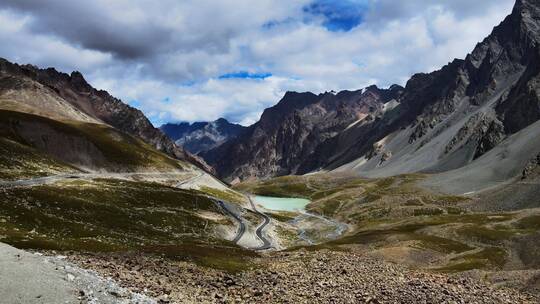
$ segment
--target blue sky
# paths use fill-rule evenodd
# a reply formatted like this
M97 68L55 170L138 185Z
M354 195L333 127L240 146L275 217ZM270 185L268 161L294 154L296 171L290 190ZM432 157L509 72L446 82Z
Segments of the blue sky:
M308 15L306 19L309 20L310 15L317 17L322 17L323 19L322 25L330 31L349 31L358 26L362 23L363 17L367 12L369 8L369 5L367 1L359 0L345 0L341 1L323 0L317 0L319 1L314 1L306 5L302 10Z
M92 85L105 90L140 109L157 125L167 122L213 120L222 117L247 125L256 121L264 108L275 105L287 90L320 92L359 89L369 85L389 86L394 83L404 84L413 73L434 71L455 58L462 58L511 11L514 0L340 0L238 0L114 0L77 1L65 0L2 0L0 4L0 57L20 63L29 63L44 67L52 66L66 72L80 70Z
M236 78L243 79L264 79L272 76L272 74L270 73L252 73L245 71L240 71L238 72L227 73L217 77L220 79L232 79Z

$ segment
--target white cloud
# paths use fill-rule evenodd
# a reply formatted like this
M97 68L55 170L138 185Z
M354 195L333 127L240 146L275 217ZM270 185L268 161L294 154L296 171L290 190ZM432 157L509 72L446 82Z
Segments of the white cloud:
M79 69L91 69L111 63L112 55L82 48L70 44L62 40L49 36L33 34L27 30L27 25L32 21L30 16L23 17L6 13L0 10L0 41L2 41L0 48L0 56L4 56L11 60L23 63L28 63L45 66L54 66L60 69L69 69L76 67Z
M134 101L154 122L210 120L223 116L244 124L252 123L259 117L263 109L276 103L287 90L322 92L332 90L359 89L373 83L384 86L394 83L403 84L413 73L433 71L455 58L462 58L510 12L514 0L445 1L427 0L369 0L370 6L361 25L347 32L332 32L323 27L321 22L304 23L302 8L311 0L262 0L255 2L247 0L126 1L111 1L74 2L66 0L36 1L7 0L0 4L0 55L14 61L56 67L64 71L81 70L92 84L128 102ZM220 75L239 71L266 72L274 75L264 79L218 79ZM275 26L263 27L271 22Z

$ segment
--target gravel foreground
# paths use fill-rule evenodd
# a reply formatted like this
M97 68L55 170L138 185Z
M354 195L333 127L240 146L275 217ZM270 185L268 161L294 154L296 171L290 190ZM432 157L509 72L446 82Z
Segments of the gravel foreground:
M256 260L253 269L233 274L198 266L189 262L175 261L154 256L144 256L135 254L119 255L71 255L68 259L84 268L90 268L105 276L112 277L133 292L142 292L157 299L158 303L540 303L536 296L506 288L495 288L475 279L461 275L448 275L416 271L369 256L363 253L324 251L311 252L305 251L271 253Z
M82 269L67 261L65 256L44 256L38 253L31 253L0 243L0 303L13 304L47 304L74 303L111 304L115 303L136 304L153 304L157 302L146 296L133 292L121 287L111 279L103 278L93 271Z

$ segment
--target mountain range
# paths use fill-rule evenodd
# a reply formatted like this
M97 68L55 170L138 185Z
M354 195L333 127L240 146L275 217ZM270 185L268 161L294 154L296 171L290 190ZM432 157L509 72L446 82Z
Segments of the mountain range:
M188 151L195 154L213 149L225 142L238 136L247 128L240 125L229 123L225 118L221 118L212 122L196 122L191 124L186 122L163 124L160 128L169 138L173 139L178 146L181 146Z
M373 86L361 90L322 94L287 92L278 104L265 110L258 122L250 126L241 134L207 151L199 151L199 155L215 168L219 176L229 181L267 178L291 174L303 174L322 171L346 171L370 177L381 177L416 172L441 174L452 171L444 178L457 181L456 186L444 188L456 192L458 187L472 191L519 176L527 165L540 154L540 143L537 139L540 114L540 24L540 4L531 0L518 0L512 13L463 59L456 59L437 71L417 74L411 77L404 87L395 84L386 90Z
M7 302L42 303L125 303L272 303L276 302L343 303L540 303L540 0L517 0L513 12L463 59L456 59L436 71L413 75L405 84L317 94L309 92L286 92L278 103L264 111L258 121L247 128L227 121L169 123L156 128L143 113L102 90L94 89L79 72L66 73L0 60L0 278L0 293Z

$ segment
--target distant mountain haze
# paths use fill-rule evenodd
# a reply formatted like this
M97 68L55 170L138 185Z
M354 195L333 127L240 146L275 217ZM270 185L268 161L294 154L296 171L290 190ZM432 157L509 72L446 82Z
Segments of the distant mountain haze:
M237 124L229 123L224 117L212 122L196 122L191 124L186 122L178 123L170 123L162 125L159 129L176 142L176 144L183 147L188 151L195 154L213 149L221 144L242 134L247 128Z

